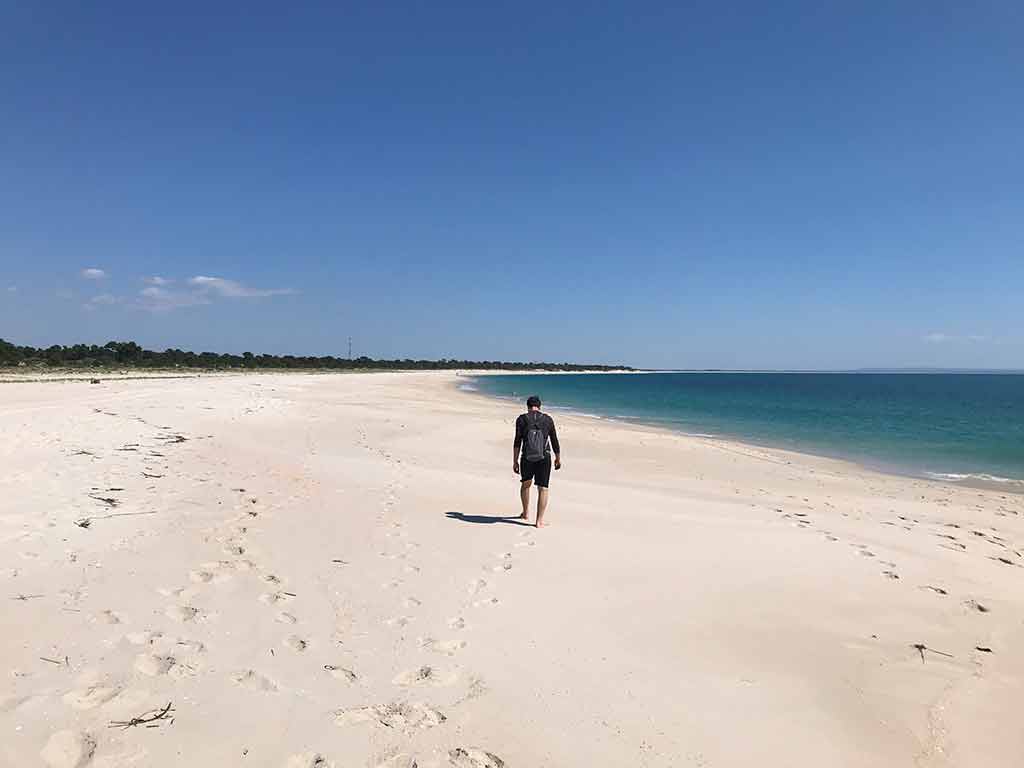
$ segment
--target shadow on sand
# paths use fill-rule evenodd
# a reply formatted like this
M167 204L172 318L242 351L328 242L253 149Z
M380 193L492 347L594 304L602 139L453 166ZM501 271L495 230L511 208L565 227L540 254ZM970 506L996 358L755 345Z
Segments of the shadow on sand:
M532 523L523 520L517 516L494 516L470 515L459 512L451 511L445 513L447 518L469 523L486 524L503 523L523 526L532 527Z

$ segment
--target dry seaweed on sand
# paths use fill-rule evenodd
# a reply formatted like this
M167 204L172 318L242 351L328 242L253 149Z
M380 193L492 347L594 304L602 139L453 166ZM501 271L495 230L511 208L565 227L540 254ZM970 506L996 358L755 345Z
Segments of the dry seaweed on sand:
M94 520L103 520L118 517L132 516L151 515L158 513L154 510L152 511L143 511L131 512L113 513L105 515L84 518L80 520L74 521L75 526L88 529Z
M918 651L921 657L922 662L923 664L925 659L924 652L927 651L948 658L954 658L953 654L940 651L930 648L924 644L920 643L911 644L911 647Z
M171 701L164 708L149 711L125 721L111 721L108 727L113 728L120 728L124 730L141 725L150 728L158 727L165 721L172 725L174 721L173 714L174 710Z

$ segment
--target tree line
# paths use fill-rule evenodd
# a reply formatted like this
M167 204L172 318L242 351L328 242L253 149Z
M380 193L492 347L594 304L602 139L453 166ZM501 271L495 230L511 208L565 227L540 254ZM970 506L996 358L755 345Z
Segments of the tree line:
M310 369L355 370L386 369L399 370L446 370L457 369L573 371L590 370L632 370L625 366L589 365L566 363L447 360L416 360L408 359L380 360L363 356L351 359L346 357L276 355L245 353L239 355L224 353L183 351L179 349L168 349L162 352L145 349L133 341L111 341L102 346L79 344L68 346L56 345L46 348L18 346L0 338L0 366L111 368L182 368L220 370L227 369Z

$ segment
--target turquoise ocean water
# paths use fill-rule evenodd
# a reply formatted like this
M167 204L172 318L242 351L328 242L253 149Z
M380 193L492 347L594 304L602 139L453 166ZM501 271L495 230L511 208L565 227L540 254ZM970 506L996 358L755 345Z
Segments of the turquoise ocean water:
M872 467L900 473L958 481L976 480L1005 484L1008 490L1024 489L1024 375L974 374L806 373L653 373L634 375L502 375L477 377L467 386L486 394L523 399L530 394L539 394L547 407L660 426L691 434L736 439L752 443L853 460Z

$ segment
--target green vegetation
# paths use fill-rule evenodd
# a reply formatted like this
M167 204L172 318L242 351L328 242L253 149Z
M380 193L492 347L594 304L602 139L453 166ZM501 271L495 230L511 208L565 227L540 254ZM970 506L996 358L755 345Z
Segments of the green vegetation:
M431 370L454 369L578 371L583 370L629 370L624 366L584 365L565 363L550 363L454 360L377 360L366 357L354 358L255 354L248 352L239 355L204 352L198 353L173 349L158 352L144 349L135 342L109 342L103 346L79 344L71 346L55 345L45 349L14 345L0 338L0 367L21 366L64 368L135 368L158 369L177 368L219 370L231 369L362 370L384 369L401 370Z

